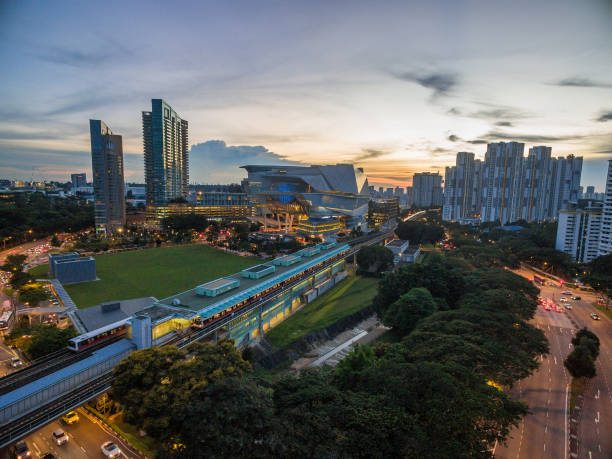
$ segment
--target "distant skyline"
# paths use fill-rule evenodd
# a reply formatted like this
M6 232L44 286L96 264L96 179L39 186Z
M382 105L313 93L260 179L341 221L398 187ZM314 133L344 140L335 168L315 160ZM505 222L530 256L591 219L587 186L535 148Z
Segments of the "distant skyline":
M91 172L88 119L103 119L123 136L126 181L145 182L140 111L151 109L151 98L163 98L189 122L190 182L218 183L239 180L246 175L238 166L248 164L352 162L363 168L372 183L407 186L414 171L444 172L459 151L470 151L483 159L487 141L524 141L526 150L533 145L551 145L554 156L584 156L582 183L603 192L608 158L612 156L612 2L604 0L576 1L508 2L444 1L417 2L301 1L149 3L108 1L99 6L84 2L24 2L8 0L0 4L0 57L4 63L0 113L0 178L69 180L72 172Z

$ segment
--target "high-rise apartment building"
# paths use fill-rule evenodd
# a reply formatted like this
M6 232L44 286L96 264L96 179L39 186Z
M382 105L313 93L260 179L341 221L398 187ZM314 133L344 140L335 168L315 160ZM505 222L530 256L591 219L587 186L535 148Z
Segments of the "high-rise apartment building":
M612 254L612 160L608 160L608 167L603 204L600 241L599 244L599 256Z
M553 159L552 172L552 179L553 185L551 197L551 215L553 219L557 216L558 212L563 209L568 209L570 201L576 203L580 196L580 184L583 158L569 155L565 158L562 157Z
M185 197L188 192L189 171L188 166L188 122L180 118L170 105L161 99L152 99L152 112L142 112L145 167L146 201L148 206L163 205L178 198Z
M90 120L90 129L94 195L94 211L96 231L106 234L121 229L125 224L124 172L122 142L122 136L113 134L106 124L99 120Z
M551 196L555 184L553 180L553 165L556 160L551 157L551 147L543 146L536 146L529 149L528 157L524 161L523 171L519 185L518 193L517 208L515 214L518 219L522 219L530 222L535 221L553 220L557 218L557 210L553 208Z
M488 144L483 167L483 181L481 215L481 220L485 222L498 220L503 224L514 221L519 219L518 212L519 191L523 164L523 158L524 144L516 142L501 142Z
M568 204L570 208L559 211L556 241L556 249L565 252L572 256L573 260L580 262L587 263L591 261L599 256L600 240L602 225L602 203L597 201L589 201L585 206L579 207L572 203Z
M77 173L75 174L71 174L71 179L72 187L75 188L83 187L87 186L86 177L86 173Z
M415 206L420 207L434 207L443 205L442 182L442 177L437 173L423 172L414 174L413 179L412 187L413 201Z
M482 189L482 161L474 159L474 153L462 152L458 152L456 159L456 165L451 167L446 168L444 188L444 201L442 213L442 219L448 221L464 221L464 219L471 219L478 215L481 209Z

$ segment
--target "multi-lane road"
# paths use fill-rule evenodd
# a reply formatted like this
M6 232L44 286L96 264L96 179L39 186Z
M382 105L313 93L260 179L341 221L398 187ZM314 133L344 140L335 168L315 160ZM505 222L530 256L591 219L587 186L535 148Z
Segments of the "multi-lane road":
M563 458L572 457L569 447L571 422L577 423L578 457L591 459L612 457L612 340L612 322L601 314L603 320L595 321L589 315L597 310L591 304L596 300L593 294L576 291L573 295L581 296L581 300L571 300L572 310L563 308L563 312L547 311L539 305L532 323L544 332L549 342L550 352L548 356L542 356L540 368L532 375L519 383L512 389L512 394L528 404L531 413L512 432L506 445L497 445L494 455L499 458ZM600 355L597 361L597 376L591 381L585 394L582 409L569 416L569 387L571 380L563 362L572 349L571 340L578 328L586 326L598 336L601 342ZM566 288L556 284L541 287L541 296L554 299L557 304L564 306L559 300ZM533 273L524 270L516 272L528 278L533 278Z
M123 458L143 458L133 448L119 437L103 423L87 413L82 409L78 409L79 421L71 425L66 425L60 420L53 421L24 439L35 459L49 452L62 459L74 459L104 457L101 451L101 445L107 441L114 441L121 449ZM62 429L69 435L69 442L59 447L53 442L52 433L58 429ZM9 448L3 448L0 452L0 459L9 458Z

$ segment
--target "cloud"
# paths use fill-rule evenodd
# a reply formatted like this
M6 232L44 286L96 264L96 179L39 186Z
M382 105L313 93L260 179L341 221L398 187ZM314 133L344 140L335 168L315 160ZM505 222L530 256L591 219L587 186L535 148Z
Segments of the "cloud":
M508 121L499 121L493 124L496 126L501 127L512 127L513 125L513 123Z
M601 122L603 122L612 121L612 111L608 111L610 112L602 112L598 118L596 118L596 121Z
M414 82L426 88L434 90L432 96L434 97L446 95L458 84L458 78L456 73L431 73L427 74L411 72L404 72L406 73L395 74L395 77L403 81Z
M595 88L612 88L612 84L608 83L598 82L587 78L579 77L570 77L549 84L558 86L567 87L572 87Z
M294 165L299 163L288 160L282 156L270 151L262 146L250 146L246 145L236 146L228 146L223 140L211 140L191 146L189 157L190 167L190 182L203 183L226 183L239 181L246 173L240 166L251 164L268 165Z
M468 117L484 119L519 119L528 118L530 115L524 111L510 107L500 107L493 108L480 110L471 113L467 115Z
M463 139L456 135L452 134L447 137L448 141L455 142L463 142L471 144L484 144L488 143L488 141L483 139L467 140Z
M527 134L510 134L499 131L490 131L483 136L483 137L489 141L505 140L521 142L537 143L544 142L555 142L581 139L585 136L577 135L571 135L551 136Z
M375 149L362 149L362 154L354 159L354 161L364 161L377 158L387 155L391 153L381 150Z
M456 116L460 116L462 113L460 109L456 107L451 107L447 112L448 115Z

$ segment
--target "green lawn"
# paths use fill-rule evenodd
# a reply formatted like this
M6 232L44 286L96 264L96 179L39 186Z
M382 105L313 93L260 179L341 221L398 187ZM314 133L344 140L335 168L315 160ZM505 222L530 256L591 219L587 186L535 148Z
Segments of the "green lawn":
M267 335L268 339L276 346L280 348L286 345L307 333L325 328L343 317L369 306L377 292L377 279L356 276L352 275L339 284L272 329Z
M187 245L99 255L95 257L98 281L68 285L64 287L78 307L87 307L106 301L152 296L161 299L194 287L199 284L227 275L235 273L247 267L260 263L259 259L231 255L203 245ZM36 276L44 276L48 269L47 264L32 269L30 272Z

